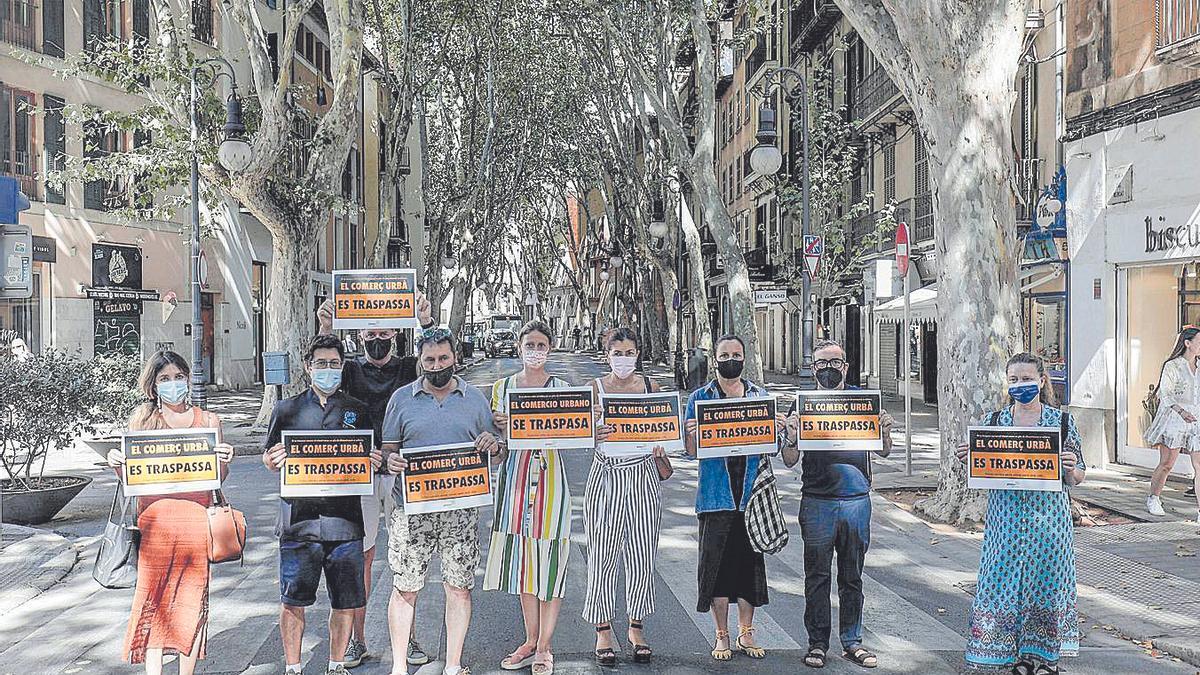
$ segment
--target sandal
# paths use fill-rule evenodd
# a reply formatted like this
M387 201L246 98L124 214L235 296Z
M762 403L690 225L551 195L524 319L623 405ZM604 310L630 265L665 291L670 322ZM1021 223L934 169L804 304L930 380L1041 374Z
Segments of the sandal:
M1059 670L1057 666L1052 667L1046 664L1038 664L1036 668L1033 672L1033 675L1059 675Z
M844 652L844 658L864 668L876 668L878 664L877 656L864 648L860 646L856 646Z
M503 670L520 670L529 666L534 662L536 654L536 645L531 646L523 644L503 659L500 665Z
M554 671L554 660L553 655L549 652L538 652L535 657L531 669L532 675L551 675Z
M1034 667L1032 663L1023 661L1019 661L1012 667L1011 671L1012 675L1034 675Z
M743 637L751 637L755 630L752 626L739 625L739 634L736 643L739 650L747 656L754 659L763 659L766 655L766 650L757 646L752 646L743 644Z
M594 655L596 660L599 665L607 667L615 666L617 662L617 657L615 649L610 646L605 648L598 648L594 650ZM595 630L599 634L606 632L611 632L612 629L610 624L603 624L605 625L596 626Z
M804 664L811 668L823 668L826 663L826 652L824 648L815 646L809 648L804 657Z
M630 640L634 654L634 661L637 663L647 663L651 662L653 655L653 649L647 644L634 642L631 637ZM630 621L629 627L631 630L635 629L640 631L644 629L641 621Z
M712 650L711 655L714 660L721 661L731 661L733 652L729 647L722 649L717 648L716 644L725 639L728 645L729 635L728 630L717 630L715 634L716 636L716 641Z

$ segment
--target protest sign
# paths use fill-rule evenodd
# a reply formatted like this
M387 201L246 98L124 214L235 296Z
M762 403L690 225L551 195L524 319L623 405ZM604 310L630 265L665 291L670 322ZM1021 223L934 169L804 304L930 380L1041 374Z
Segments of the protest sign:
M771 397L716 399L696 402L697 436L697 458L702 459L770 453L777 451L776 400Z
M1060 449L1062 444L1058 427L968 427L968 487L972 489L1002 489L1058 492L1062 490Z
M369 430L320 430L316 431L282 431L282 439L287 455L281 474L280 496L285 498L372 495L374 486L374 474L370 462L373 433Z
M803 451L848 450L881 451L883 447L880 419L881 409L881 396L879 391L859 390L810 390L797 393L797 410L799 419L798 448Z
M683 450L680 397L674 392L639 394L601 394L604 425L614 426L614 431L602 445L602 453L608 456L633 456L650 454L655 446L662 446L667 452Z
M404 511L409 514L432 513L484 506L492 503L488 457L486 453L478 450L470 443L464 443L403 449L402 453L409 465L402 477L403 483Z
M506 396L506 404L509 416L507 435L508 447L515 450L553 449L594 449L593 390L589 387L551 387L540 389L508 389Z
M128 431L121 437L125 460L122 476L126 496L142 496L176 494L186 492L215 490L220 488L220 472L215 447L218 441L218 430L205 427L173 430Z
M333 302L333 329L394 328L419 328L419 322L416 315L416 275L413 269L370 269L366 270L340 270L332 272Z

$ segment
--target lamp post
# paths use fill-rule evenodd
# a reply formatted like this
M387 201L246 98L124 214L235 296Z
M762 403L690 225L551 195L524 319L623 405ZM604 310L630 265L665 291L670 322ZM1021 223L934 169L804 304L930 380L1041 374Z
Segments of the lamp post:
M211 57L196 62L190 70L189 107L191 150L190 184L191 196L191 235L190 250L192 326L191 404L203 408L207 406L206 376L203 359L202 268L198 147L199 135L198 89L197 76L202 70L211 73L210 84L214 84L222 75L229 78L231 90L226 102L226 119L223 129L224 137L218 149L218 161L229 173L237 173L245 170L253 159L253 151L245 136L240 99L237 94L237 83L233 68L223 57Z
M759 95L763 100L775 89L782 89L790 110L794 109L796 98L800 99L802 143L801 153L802 175L802 206L801 239L811 232L809 146L809 104L807 86L803 73L791 67L779 67L772 70L763 78ZM759 175L768 176L776 174L782 165L782 154L777 145L776 111L764 102L759 111L759 123L756 139L758 143L751 152L750 163L753 170ZM805 389L814 387L813 368L813 336L812 279L803 266L803 255L800 247L793 247L794 261L802 276L802 330L799 355L801 384ZM795 81L795 86L786 88L785 83L789 78Z

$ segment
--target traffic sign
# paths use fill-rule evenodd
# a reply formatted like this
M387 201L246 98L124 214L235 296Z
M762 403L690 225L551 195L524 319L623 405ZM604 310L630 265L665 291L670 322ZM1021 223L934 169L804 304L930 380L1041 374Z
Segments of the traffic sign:
M897 271L902 278L907 277L910 263L910 241L907 223L901 221L897 226L895 239L896 259Z
M818 235L804 235L803 240L803 250L805 267L810 278L815 278L818 273L823 255L823 238Z

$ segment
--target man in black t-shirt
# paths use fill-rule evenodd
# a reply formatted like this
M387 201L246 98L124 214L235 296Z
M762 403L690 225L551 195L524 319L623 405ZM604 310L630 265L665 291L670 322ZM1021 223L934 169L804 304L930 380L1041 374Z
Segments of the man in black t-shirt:
M416 358L410 354L396 355L392 350L397 331L390 329L364 329L357 332L365 354L347 361L343 370L342 388L352 396L365 402L370 411L377 438L381 438L381 431L387 404L394 392L417 379ZM391 510L390 497L393 485L393 476L376 476L375 496L362 498L364 526L364 577L367 596L371 593L371 568L373 563L381 513ZM368 655L365 632L365 607L355 613L353 634L345 656L346 667L354 668ZM419 289L415 294L417 317L424 329L434 326L431 303ZM317 310L320 334L333 335L333 303L327 299ZM430 660L414 639L410 641L407 660L410 665L423 665Z
M799 518L804 546L805 588L805 625L810 645L804 659L809 667L823 667L829 647L831 628L831 567L836 554L838 571L839 617L839 636L844 656L862 667L875 668L878 664L877 656L862 647L862 610L864 602L862 572L869 543L871 510L870 495L871 480L870 451L814 451L802 453L802 496ZM845 378L848 367L844 350L837 342L823 340L814 345L813 367L819 389L846 389ZM798 415L794 410L788 418L788 442L782 453L786 465L793 466L801 458L796 446ZM891 430L895 422L887 412L881 410L880 421L883 443L882 458L889 455L892 447Z
M365 607L366 599L363 576L363 518L360 498L356 496L281 498L276 532L280 543L279 564L281 609L280 628L287 672L299 674L305 608L315 603L317 590L323 571L332 609L329 620L330 650L329 673L343 672L343 659L350 639L354 610ZM373 430L374 426L367 405L340 388L345 348L335 336L319 334L311 343L304 356L304 366L311 382L310 389L275 404L264 445L262 462L273 471L281 471L288 458L281 438L284 431L304 431L358 429ZM382 458L377 443L372 443L371 464L377 472Z

